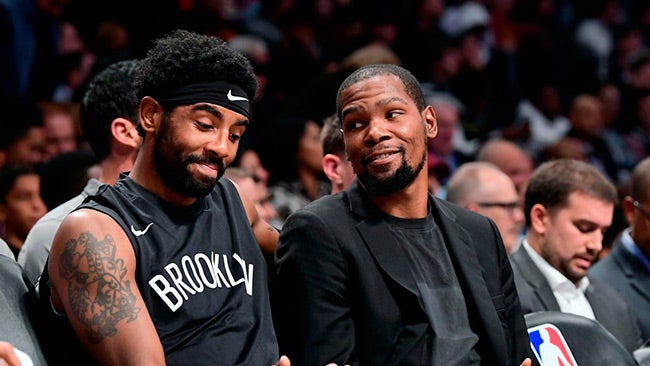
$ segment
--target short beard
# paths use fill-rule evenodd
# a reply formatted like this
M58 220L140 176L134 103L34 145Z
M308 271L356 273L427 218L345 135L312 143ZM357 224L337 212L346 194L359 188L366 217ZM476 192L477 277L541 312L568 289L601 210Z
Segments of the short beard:
M163 182L166 185L175 192L187 197L192 197L197 198L206 196L213 190L218 180L225 173L225 166L221 160L195 155L191 155L184 157L177 151L174 151L175 144L172 138L169 127L171 122L167 115L162 122L159 130L155 137L154 158L154 164L158 174ZM207 178L202 180L194 178L188 168L190 163L203 163L217 165L218 169L218 175L216 179Z
M366 172L363 177L359 176L358 178L363 184L367 192L370 197L380 197L400 191L407 187L412 183L423 168L426 160L426 151L425 149L421 162L414 168L408 165L404 156L403 156L401 165L393 175L384 179L380 179Z

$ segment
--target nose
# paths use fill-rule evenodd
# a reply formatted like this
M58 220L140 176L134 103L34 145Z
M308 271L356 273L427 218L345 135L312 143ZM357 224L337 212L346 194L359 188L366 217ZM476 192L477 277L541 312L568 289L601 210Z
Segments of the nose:
M518 224L520 224L524 222L525 220L525 218L523 210L520 206L516 206L513 210L513 220Z
M602 249L602 244L603 238L604 236L602 231L598 230L596 230L589 238L588 242L587 243L587 248L590 252L597 253Z
M205 146L207 153L212 156L218 158L223 159L227 158L230 154L230 145L233 144L229 138L230 132L226 130L219 130L216 134Z
M364 142L368 146L372 146L382 141L390 139L390 135L386 127L386 121L380 118L373 118L368 125L367 131Z

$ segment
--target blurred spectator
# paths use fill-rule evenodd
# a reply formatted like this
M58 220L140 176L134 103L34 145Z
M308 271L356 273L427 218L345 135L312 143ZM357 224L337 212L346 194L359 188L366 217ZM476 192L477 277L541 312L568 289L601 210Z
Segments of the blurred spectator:
M428 152L441 160L445 162L452 174L458 166L469 160L474 148L470 143L466 141L463 127L460 121L460 111L461 105L455 98L447 96L443 94L434 94L429 96L425 96L426 102L432 106L436 115L437 129L437 133L436 137L428 139ZM442 180L441 184L445 184L447 180Z
M320 137L323 151L322 163L324 173L330 181L331 188L330 193L334 194L345 189L356 179L356 175L350 162L347 158L345 150L345 145L341 128L339 117L335 114L324 119Z
M534 161L520 146L510 141L503 139L492 139L485 142L478 151L476 158L477 161L483 161L492 163L498 167L511 178L518 192L522 197L529 179L534 169Z
M90 169L96 165L97 160L93 152L85 150L72 150L56 155L39 166L38 172L41 178L41 197L47 208L51 210L79 194L87 183L90 178Z
M577 96L572 102L569 114L569 120L571 124L571 128L566 136L576 138L582 142L584 151L588 162L595 166L610 178L613 182L617 182L624 178L624 172L620 172L621 169L614 160L614 156L607 142L603 137L606 128L605 123L603 109L601 101L593 95L582 94Z
M626 149L631 152L638 162L650 154L650 89L643 91L639 91L633 105L632 106L634 114L634 128L625 136L625 143Z
M52 102L40 102L39 106L42 112L43 118L44 146L44 160L46 161L51 158L62 153L76 150L78 146L78 125L76 117L78 114L78 106L75 104L67 104Z
M567 117L562 114L561 102L559 94L556 86L550 83L545 83L536 88L531 88L529 95L521 100L517 108L514 126L502 130L503 137L512 140L520 141L525 149L531 157L536 157L540 151L548 146L553 144L566 135L570 128L570 123ZM512 132L516 130L520 132Z
M29 231L40 217L46 213L47 209L40 196L40 177L34 168L28 166L6 165L0 169L0 221L3 225L4 229L3 239L7 242L16 257L21 249Z
M616 290L630 306L632 310L639 320L644 341L650 339L650 303L647 298L647 290L650 286L650 189L650 158L646 158L635 167L632 177L630 194L625 197L622 205L625 217L629 225L618 238L611 251L610 255L596 263L589 271L589 276L600 280L606 283Z
M57 194L57 201L63 198L59 193L74 196L54 207L50 206L49 212L39 220L30 231L18 259L30 281L35 282L41 274L49 254L54 236L65 216L84 201L87 196L95 194L102 183L115 184L120 173L128 171L132 168L142 139L137 131L138 119L138 102L133 81L138 62L132 59L113 64L94 77L82 101L80 113L83 136L91 147L99 168L96 176L91 176L83 166L90 162L84 157L67 169L76 168L70 177L62 178L57 183L47 182L48 186L42 190L50 200L51 193ZM55 173L48 169L56 170L56 165L66 163L67 159L75 156L60 155L62 157L46 164L46 173ZM68 184L73 186L62 187L60 192L51 191L62 184ZM87 181L85 185L80 185L83 180ZM71 177L74 183L68 182Z
M3 56L3 60L0 64L0 96L4 99L15 99L48 100L52 98L55 87L60 78L59 71L60 56L57 43L59 31L60 16L63 9L72 0L1 0L0 5L0 52Z
M269 168L270 174L269 188L274 206L278 212L280 222L284 221L289 215L310 202L330 192L330 188L324 176L322 164L322 147L320 141L320 135L321 127L317 122L302 118L281 118L274 127L274 144L265 146L269 151L261 155L263 164Z
M44 143L43 120L41 111L36 105L30 102L24 102L12 100L4 100L1 107L3 115L0 119L0 158L0 167L5 164L28 165L35 165L44 162Z
M260 182L254 174L248 170L240 167L229 167L223 175L237 184L237 186L244 196L249 198L251 202L255 204L257 211L261 218L268 222L272 222L279 215L271 203L268 190L266 186L263 182ZM271 255L274 253L265 253Z
M614 28L622 19L623 15L619 0L599 0L590 2L589 6L584 6L585 10L589 11L584 18L578 21L574 34L576 46L586 53L585 57L591 58L595 67L593 75L595 80L604 81L609 74L609 67L610 57L614 49Z
M60 78L52 95L51 99L57 102L70 102L79 100L82 88L91 76L96 62L96 55L87 48L78 31L77 26L69 21L62 21L59 27L58 50L61 58L60 73Z
M512 180L495 165L485 162L468 162L459 167L448 181L446 200L488 217L494 221L501 235L507 253L511 253L518 246L522 236L522 231L524 224L524 217L520 198Z
M444 160L429 152L427 157L428 179L428 189L431 194L437 197L445 199L446 194L446 183L451 173L451 169Z
M555 143L544 148L539 155L540 161L547 161L559 159L570 159L588 162L588 158L582 141L573 137L564 137Z

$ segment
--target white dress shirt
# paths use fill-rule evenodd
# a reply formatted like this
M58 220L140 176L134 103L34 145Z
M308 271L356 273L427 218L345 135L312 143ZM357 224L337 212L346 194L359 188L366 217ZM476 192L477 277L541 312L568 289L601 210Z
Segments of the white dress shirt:
M522 244L530 257L546 279L550 286L562 312L575 314L596 320L593 310L584 293L589 285L589 280L587 276L583 277L579 282L577 286L551 265L543 258L524 240Z

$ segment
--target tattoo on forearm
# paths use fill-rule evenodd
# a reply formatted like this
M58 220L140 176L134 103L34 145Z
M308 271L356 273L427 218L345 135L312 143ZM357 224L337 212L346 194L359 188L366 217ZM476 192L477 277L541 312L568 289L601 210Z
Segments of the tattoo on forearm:
M125 319L129 322L135 320L140 310L135 304L136 299L131 289L131 282L124 279L127 271L123 260L115 258L116 252L116 245L112 237L108 235L101 241L97 240L90 232L84 232L76 239L70 239L65 245L61 258L60 275L68 282L68 299L73 313L86 327L86 335L90 342L97 343L108 337L115 335L117 331L116 326L121 320Z

